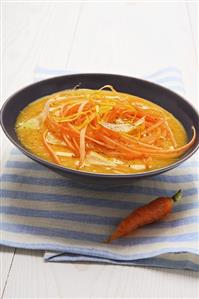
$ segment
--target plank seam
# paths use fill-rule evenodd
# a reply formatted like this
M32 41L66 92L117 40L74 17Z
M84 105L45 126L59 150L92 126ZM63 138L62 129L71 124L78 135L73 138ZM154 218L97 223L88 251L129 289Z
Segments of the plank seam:
M197 52L197 48L195 42L193 30L193 25L191 21L191 18L189 10L188 4L186 1L185 6L186 4L186 9L188 20L189 25L191 33L192 40L193 44L194 51L196 58L196 62L198 61Z
M16 253L16 249L15 247L11 262L9 268L6 279L5 284L3 288L2 295L1 294L1 299L3 299L4 298L4 294L7 286L8 281L11 271L12 266L14 261L14 258Z
M70 61L71 54L73 49L74 43L76 36L79 25L79 22L83 7L84 4L81 2L77 16L77 17L75 25L72 39L68 54L66 64L65 66L67 70L68 66L68 65Z

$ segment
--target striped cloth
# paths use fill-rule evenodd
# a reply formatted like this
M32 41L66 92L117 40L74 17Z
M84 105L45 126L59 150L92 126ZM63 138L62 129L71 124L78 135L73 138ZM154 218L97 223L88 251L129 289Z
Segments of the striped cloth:
M45 250L44 258L48 261L85 261L129 265L138 265L164 267L169 268L199 270L199 238L198 229L199 217L198 184L199 178L197 169L199 165L196 155L179 167L164 174L146 179L142 179L125 186L106 186L84 185L76 181L63 178L40 165L32 161L17 150L13 148L1 176L2 191L1 214L1 244L14 247ZM174 206L174 211L165 220L137 230L133 235L116 241L111 244L102 243L112 231L117 223L133 209L161 195L170 196L179 188L183 188L183 200ZM146 78L173 88L183 94L184 88L180 72L174 68L168 68L157 72ZM35 79L61 74L65 72L37 68Z

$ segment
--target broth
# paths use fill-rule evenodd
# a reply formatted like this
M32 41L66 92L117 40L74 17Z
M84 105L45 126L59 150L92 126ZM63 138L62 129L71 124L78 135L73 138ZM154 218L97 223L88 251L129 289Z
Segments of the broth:
M191 143L186 146L187 136L184 128L180 122L170 113L159 106L147 100L131 95L117 92L110 86L105 86L111 90L102 89L98 90L80 89L66 90L49 95L39 99L33 102L24 108L19 115L16 122L16 130L18 138L24 147L32 153L43 159L62 166L82 171L107 174L127 174L145 172L160 168L173 163L182 155Z

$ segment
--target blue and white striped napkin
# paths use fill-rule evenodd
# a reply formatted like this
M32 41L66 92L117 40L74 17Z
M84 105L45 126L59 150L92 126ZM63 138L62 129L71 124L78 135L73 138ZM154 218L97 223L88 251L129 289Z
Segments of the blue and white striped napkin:
M26 157L16 149L12 149L9 159L6 164L1 177L2 188L1 215L1 237L0 244L15 247L45 250L44 258L48 261L80 261L101 262L126 265L141 265L184 269L199 270L199 236L198 229L199 217L198 184L199 180L198 169L199 163L196 156L177 168L161 175L138 181L126 186L104 186L84 185L76 181L63 178ZM102 243L112 231L117 223L133 209L159 196L171 196L179 188L183 189L183 200L174 206L174 211L165 220L145 227L138 230L130 237L124 238L109 244ZM183 93L184 89L180 72L174 68L167 68L157 72L147 78ZM36 72L36 79L62 74L62 72L38 68Z

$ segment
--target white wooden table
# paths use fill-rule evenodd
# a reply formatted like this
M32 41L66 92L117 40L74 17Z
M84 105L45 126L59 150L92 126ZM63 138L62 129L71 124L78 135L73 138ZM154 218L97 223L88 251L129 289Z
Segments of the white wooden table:
M107 72L140 76L151 73L159 68L170 66L175 66L181 69L186 87L187 99L196 104L197 90L196 86L197 54L196 14L197 4L190 1L181 3L159 3L124 1L119 3L101 2L55 2L42 1L38 3L29 1L25 3L14 1L2 1L3 73L2 71L3 86L1 90L3 99L21 87L32 82L35 67L40 66L55 69L65 69L80 72ZM42 251L1 248L1 292L2 298L90 298L120 298L196 298L199 294L198 283L198 274L190 271L180 271L148 268L91 264L83 263L43 263ZM3 135L2 139L3 161L5 161L10 144Z

